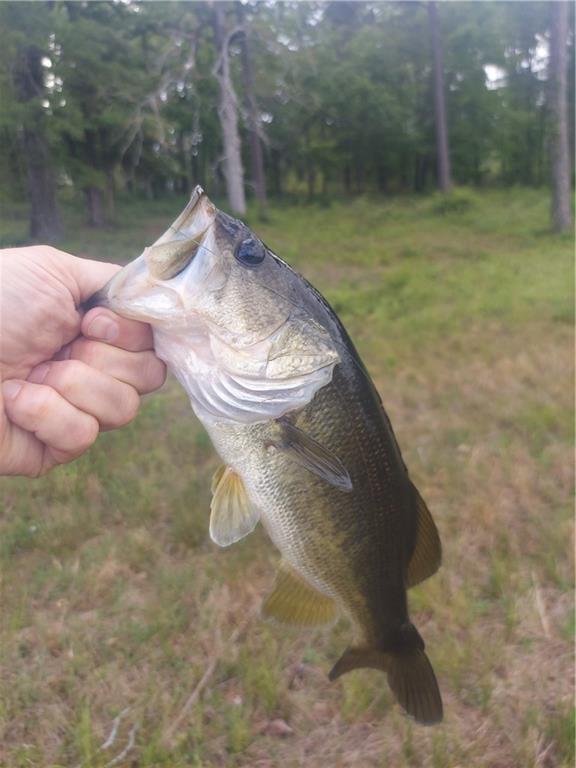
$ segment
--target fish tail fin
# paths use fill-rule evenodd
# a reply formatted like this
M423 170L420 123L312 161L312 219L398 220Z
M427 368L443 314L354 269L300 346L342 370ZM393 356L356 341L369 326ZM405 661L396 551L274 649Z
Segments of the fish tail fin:
M372 648L349 648L334 666L329 675L330 680L334 680L346 672L359 668L369 668L378 669L386 673L389 685L399 703L408 714L421 724L430 725L440 722L443 717L442 701L436 677L431 664L424 650L424 644L414 625L405 625L406 629L411 628L408 634L419 641L401 645L395 644L394 650L384 651Z
M391 655L387 671L388 683L401 706L418 722L425 725L430 725L440 722L443 718L443 708L441 696L433 668L424 650L417 649L406 654L399 654Z

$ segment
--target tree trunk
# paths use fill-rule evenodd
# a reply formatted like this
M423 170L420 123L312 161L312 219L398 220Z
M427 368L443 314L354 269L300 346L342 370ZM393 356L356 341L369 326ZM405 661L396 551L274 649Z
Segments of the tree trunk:
M356 194L363 194L365 189L365 172L364 163L359 163L356 168Z
M88 216L88 225L94 227L103 227L105 223L104 204L104 196L102 191L100 188L93 186L89 186L84 189L86 208Z
M328 173L325 168L322 171L322 175L321 177L322 181L321 188L321 192L324 204L328 200L329 190L329 177Z
M154 201L154 192L151 178L148 175L144 181L144 190L145 196L148 201Z
M116 201L116 184L113 170L110 169L106 171L105 211L105 220L110 223L114 222L116 207L115 203Z
M31 238L44 242L53 243L61 239L63 232L56 199L56 186L49 159L49 152L40 120L34 127L27 126L23 127L21 140L26 166L27 187L30 204L30 219L29 230Z
M388 179L386 169L382 164L377 167L377 185L379 193L386 193L388 184Z
M188 191L191 192L196 185L204 186L204 166L205 168L204 157L205 153L202 147L202 136L200 128L200 117L199 112L196 108L193 113L192 124L192 132L188 147L189 161L188 166Z
M193 148L191 153L190 164L190 170L188 179L188 183L189 191L193 189L196 184L202 184L198 154L195 148Z
M448 142L446 110L444 88L444 78L443 51L436 2L428 2L428 7L433 63L434 100L438 173L438 184L441 191L446 193L450 191L452 185Z
M568 136L567 81L568 2L556 2L551 4L552 19L550 47L550 79L549 83L551 130L550 148L551 152L552 194L551 220L554 231L563 233L572 227L572 217L570 179L570 156Z
M278 150L271 150L271 165L273 185L273 192L276 197L281 197L283 194L282 168L281 155Z
M255 196L258 202L260 220L267 220L267 198L263 151L260 133L260 125L259 112L255 94L251 52L248 31L245 31L241 38L242 69L244 89L245 91L248 115L252 179L254 186ZM243 6L238 4L241 22L244 16Z
M56 186L50 160L50 154L45 134L45 114L40 102L44 94L42 63L43 52L35 46L29 46L19 51L13 72L15 86L19 101L28 106L20 132L20 141L26 169L27 186L30 205L30 222L29 231L32 238L46 242L56 242L62 237L63 231L57 205Z
M244 173L241 155L241 146L238 125L238 103L231 79L229 53L230 34L224 32L224 11L219 3L214 4L214 29L216 44L218 52L218 59L214 72L218 82L220 90L218 109L218 114L222 130L224 157L223 166L228 200L231 210L241 215L246 214L246 205L244 187Z
M316 183L316 170L314 166L308 163L306 173L306 178L308 194L308 198L311 200L315 197Z

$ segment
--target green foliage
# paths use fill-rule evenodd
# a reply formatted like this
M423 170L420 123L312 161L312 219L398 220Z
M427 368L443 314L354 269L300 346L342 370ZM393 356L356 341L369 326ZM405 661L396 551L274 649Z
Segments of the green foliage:
M0 54L0 96L4 105L0 119L0 174L5 182L2 197L8 200L23 198L26 166L18 136L23 125L36 125L45 135L60 184L77 196L88 189L92 217L114 218L114 194L121 190L139 198L158 198L172 191L184 195L195 182L207 185L215 196L223 194L221 129L216 108L218 87L213 74L216 58L213 29L213 7L208 3L124 2L1 3L2 43ZM267 182L273 193L315 198L327 206L337 196L372 192L425 191L434 188L436 155L431 80L430 32L424 3L247 3L243 6L243 23L250 29L252 66L266 147ZM454 179L460 186L493 183L541 185L548 176L545 47L549 25L548 2L492 3L439 4L444 59L450 148ZM43 67L34 96L24 103L17 95L17 73L22 51L33 46ZM230 48L231 69L242 118L246 116L239 44L233 39ZM232 2L220 3L228 30L238 25L238 7ZM241 125L245 168L249 166L246 119ZM568 56L573 62L573 35ZM462 204L454 197L445 206Z
M436 213L442 215L452 213L462 213L469 210L474 204L474 196L467 190L453 190L447 194L436 193L432 198L431 209Z

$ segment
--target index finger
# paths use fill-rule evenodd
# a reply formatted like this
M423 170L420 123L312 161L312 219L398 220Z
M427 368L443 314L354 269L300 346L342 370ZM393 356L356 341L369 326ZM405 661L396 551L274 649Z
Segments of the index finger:
M97 307L88 311L81 321L81 332L85 337L105 342L128 351L137 352L154 349L153 335L151 327L147 324L121 317L110 310L101 307Z

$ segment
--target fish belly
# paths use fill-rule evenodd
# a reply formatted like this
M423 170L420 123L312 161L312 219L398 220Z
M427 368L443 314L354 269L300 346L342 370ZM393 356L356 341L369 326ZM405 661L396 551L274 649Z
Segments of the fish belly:
M218 423L206 425L216 449L225 463L239 474L269 536L286 561L319 591L333 598L367 635L381 634L389 624L401 623L407 614L404 580L406 543L415 525L404 497L405 470L395 452L393 440L388 436L377 406L367 410L366 397L357 396L358 387L345 390L336 368L334 383L319 391L307 407L292 417L296 426L336 456L349 473L353 487L351 492L344 491L301 466L286 452L274 447L278 426L273 422L249 424Z
M270 447L270 430L266 425L234 426L222 425L209 427L209 432L217 450L224 462L238 473L242 479L251 502L259 509L261 521L269 537L284 559L320 592L336 600L340 607L359 623L370 622L364 581L370 564L366 562L365 550L377 548L381 557L384 548L368 525L362 534L362 513L358 492L346 493L301 467L282 452ZM356 523L352 529L345 523L352 520ZM372 544L368 543L372 533Z

